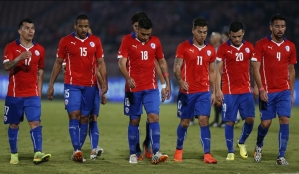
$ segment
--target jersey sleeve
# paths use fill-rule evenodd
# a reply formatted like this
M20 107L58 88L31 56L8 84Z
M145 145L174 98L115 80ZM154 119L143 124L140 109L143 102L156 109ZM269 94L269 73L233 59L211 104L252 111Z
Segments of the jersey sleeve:
M97 44L96 56L95 54L96 58L103 58L104 57L104 53L101 40L99 39L101 38L97 38L98 41Z
M14 59L13 56L12 47L10 45L9 43L8 46L7 44L4 50L3 64Z
M41 46L40 49L40 59L38 65L38 69L44 69L45 57L45 51L44 47Z
M178 48L177 46L176 54L176 58L179 58L184 59L184 45L183 44L179 44Z
M163 55L162 47L161 43L159 39L158 38L156 42L157 46L156 55L156 59L160 59L164 58L164 53Z
M294 44L292 44L291 49L291 53L289 61L289 64L296 64L297 62L296 49Z
M263 47L261 42L259 41L258 41L255 46L253 55L251 59L253 61L261 62L263 55Z
M223 61L224 57L225 57L224 46L222 45L220 45L217 51L217 53L216 60L219 61Z
M216 52L214 47L212 47L211 52L210 63L211 63L215 62L216 58Z
M250 51L250 58L252 58L254 54L254 47L252 43L251 42L249 47Z
M63 60L66 56L66 50L67 52L66 47L66 42L64 38L62 38L59 43L56 56L58 58L63 58Z
M126 58L128 57L129 49L128 50L129 40L127 38L123 37L121 43L118 53L117 59L118 58Z

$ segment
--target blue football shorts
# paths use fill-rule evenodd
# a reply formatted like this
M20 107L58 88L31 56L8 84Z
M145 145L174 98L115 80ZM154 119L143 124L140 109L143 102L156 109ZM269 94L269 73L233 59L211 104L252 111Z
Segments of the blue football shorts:
M100 93L98 87L97 90L95 92L95 96L93 106L93 108L91 112L92 115L97 115L97 116L99 115L100 107L100 102L101 98Z
M279 117L282 116L291 117L291 99L290 90L283 90L285 91L278 92L268 93L268 102L264 102L260 100L259 101L260 114L261 120L269 120L275 118L276 118L276 113Z
M29 122L36 121L40 121L41 111L41 100L39 96L29 97L13 97L7 96L5 100L4 113L4 124L18 124L24 120L24 114L25 114L28 121Z
M137 116L139 117L143 112L142 106L144 106L144 108L147 114L153 113L159 115L160 107L160 97L159 90L157 89L154 89L150 90L146 90L135 92L125 92L124 105L124 114L128 116Z
M65 107L68 113L79 110L83 116L89 116L94 106L94 100L96 93L97 88L94 86L90 87L73 85L65 84L64 87L64 97Z
M211 93L209 92L200 92L192 94L186 94L178 92L177 107L177 116L182 119L190 119L195 116L196 118L199 116L210 116L211 106Z
M224 94L224 99L222 105L222 120L225 121L230 121L234 122L237 121L237 112L239 111L242 118L242 119L246 119L248 117L255 117L255 110L254 97L252 93L246 93L244 94Z

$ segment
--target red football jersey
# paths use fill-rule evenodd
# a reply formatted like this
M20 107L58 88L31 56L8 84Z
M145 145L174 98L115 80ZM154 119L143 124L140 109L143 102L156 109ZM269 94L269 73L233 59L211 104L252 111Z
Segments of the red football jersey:
M180 92L183 93L190 94L198 92L206 92L210 91L209 70L210 64L214 62L216 58L215 48L209 44L205 44L205 46L201 48L200 48L193 44L193 40L191 39L179 44L179 45L176 52L176 58L180 58L183 59L183 64L181 69L182 79L187 82L189 86L188 91L182 90L180 87Z
M60 40L57 52L57 57L60 58L65 59L66 65L66 72L64 78L64 83L69 84L81 86L92 86L97 85L94 67L96 63L96 58L103 58L104 55L100 38L94 35L88 34L87 38L83 39L77 38L74 32L69 35L64 37Z
M31 51L32 55L31 58L20 61L9 73L9 80L7 96L16 97L25 97L38 96L38 69L44 69L45 53L44 47L33 41L33 45L29 48L22 46L19 39L17 40L7 44L4 51L4 55L3 64L9 61L11 61L18 57L21 53L27 51Z
M121 45L118 52L118 58L127 58L127 63L126 67L130 77L134 79L136 87L131 90L126 83L126 92L135 92L145 90L154 89L158 88L156 80L155 67L155 59L161 59L165 57L162 51L162 47L159 39L155 36L151 36L147 42L140 42L136 37L134 31L132 33L123 37Z
M230 39L228 41L219 46L217 53L217 61L223 61L223 66L222 79L221 77L222 83L222 90L223 94L241 94L251 92L250 79L250 62L253 54L254 48L251 42L244 41L238 48L232 45Z
M261 62L260 72L262 84L267 92L279 92L285 90L290 89L289 82L289 72L288 70L289 64L297 64L296 49L294 43L284 38L283 43L277 43L271 39L271 35L268 36L256 42L255 51L252 60L255 61Z

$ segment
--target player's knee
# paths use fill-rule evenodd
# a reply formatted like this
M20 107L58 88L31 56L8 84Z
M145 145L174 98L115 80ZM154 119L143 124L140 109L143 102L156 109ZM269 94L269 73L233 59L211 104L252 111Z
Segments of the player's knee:
M261 126L265 129L268 129L270 126L272 122L272 120L264 120L261 122Z
M37 127L40 126L40 122L38 121L33 121L29 122L29 124L32 130L33 129Z
M234 126L235 122L231 121L228 121L227 120L226 125L233 126Z
M80 119L80 123L87 124L89 119L89 117L87 116L81 116Z
M208 126L209 124L209 117L207 116L198 116L198 121L200 126Z
M74 111L69 113L69 118L71 119L75 119L79 120L80 118L80 111Z
M150 123L159 122L159 118L157 114L156 114L150 113L152 114L148 114L148 122Z
M245 122L248 124L253 124L254 122L254 117L249 117L245 119Z
M289 118L285 116L280 116L279 119L279 123L282 124L289 124Z
M188 128L190 123L190 119L181 119L181 120L180 124L182 128Z
M140 119L131 119L130 122L131 125L134 126L139 126Z
M97 115L93 115L89 117L89 122L93 122L97 121Z
M13 129L18 129L19 125L17 124L10 124L10 128Z

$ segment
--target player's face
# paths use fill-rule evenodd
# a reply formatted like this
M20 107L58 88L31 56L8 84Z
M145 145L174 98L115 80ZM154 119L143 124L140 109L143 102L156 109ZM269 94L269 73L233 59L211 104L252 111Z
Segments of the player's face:
M270 25L270 29L275 38L280 39L282 38L285 32L286 28L286 24L284 20L274 20L273 25Z
M32 23L23 22L23 23L22 27L18 30L19 33L21 38L26 40L29 41L33 39L35 31L34 24Z
M138 22L135 22L132 26L135 33L137 33L138 29Z
M139 29L138 29L136 33L137 33L137 36L138 40L142 41L140 42L144 42L148 41L149 37L151 36L152 30L153 29L147 29L141 28Z
M201 27L203 26L196 26L196 27L192 29L193 36L194 42L196 42L200 45L204 45L204 42L207 36L208 29L207 26Z
M85 39L87 36L88 30L89 32L89 20L85 19L79 19L77 22L77 24L74 24L74 27L76 31L76 36L80 38L81 39Z
M242 43L243 38L244 34L244 30L240 29L242 30L236 31L238 32L234 32L230 31L229 34L230 39L232 44L233 45L237 47L239 47Z

